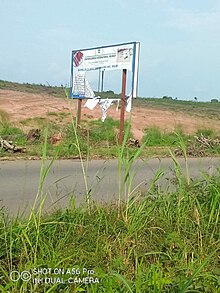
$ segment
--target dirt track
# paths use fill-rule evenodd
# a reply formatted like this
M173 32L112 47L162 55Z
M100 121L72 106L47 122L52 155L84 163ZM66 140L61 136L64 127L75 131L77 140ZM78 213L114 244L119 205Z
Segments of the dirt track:
M65 100L47 95L43 95L26 93L6 90L0 90L0 110L4 110L9 114L11 122L18 122L27 118L44 117L48 117L47 112L62 112L69 113L70 108L75 114L76 105L76 101L73 101L71 106L68 99ZM184 132L190 134L194 133L197 129L202 128L202 129L206 128L215 130L220 129L220 120L216 120L205 118L200 118L191 116L184 113L179 113L171 111L157 110L153 109L133 107L132 112L132 131L135 138L139 139L142 137L144 129L150 126L157 126L166 131L173 131L177 126L181 126ZM101 116L101 111L98 105L93 111L86 108L82 108L82 119L99 119ZM116 110L116 106L111 106L106 115L115 119L119 119L120 112ZM130 113L126 113L124 118L129 118Z

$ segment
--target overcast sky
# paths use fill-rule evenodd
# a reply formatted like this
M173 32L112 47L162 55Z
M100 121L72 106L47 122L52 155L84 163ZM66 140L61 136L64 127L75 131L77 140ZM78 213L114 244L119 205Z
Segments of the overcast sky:
M69 84L70 76L70 59L72 50L134 41L139 41L141 45L139 76L139 96L148 97L159 97L167 95L181 99L193 100L195 96L201 101L209 100L213 98L220 98L220 0L104 0L82 0L78 1L68 0L0 0L0 79L11 81L38 83L56 85ZM108 86L114 88L114 80Z

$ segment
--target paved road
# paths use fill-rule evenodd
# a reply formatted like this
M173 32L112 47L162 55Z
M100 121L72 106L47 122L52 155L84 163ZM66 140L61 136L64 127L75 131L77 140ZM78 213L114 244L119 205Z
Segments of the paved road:
M39 178L41 163L40 161L0 161L0 207L4 207L11 213L16 213L19 211L28 211L33 204L38 191L39 183ZM47 197L45 205L45 210L67 205L70 195L74 195L76 204L78 204L84 200L86 191L85 182L82 170L82 166L79 161L67 160L59 160L54 162L44 182L43 190ZM86 175L86 179L92 200L108 202L117 198L118 194L118 187L119 183L118 176L117 160L103 161L105 160L98 160L96 161L90 161L84 164ZM130 175L131 177L135 173L132 186L133 188L138 185L142 191L147 190L149 183L159 169L163 171L163 175L161 179L158 183L163 188L167 188L174 177L173 169L173 164L171 159L166 158L161 160L157 159L141 160L136 161ZM206 172L211 176L220 164L220 158L205 158L199 159L193 158L188 161L190 177L200 177L202 172ZM179 162L182 167L184 173L184 160L179 158ZM46 162L47 166L50 163Z

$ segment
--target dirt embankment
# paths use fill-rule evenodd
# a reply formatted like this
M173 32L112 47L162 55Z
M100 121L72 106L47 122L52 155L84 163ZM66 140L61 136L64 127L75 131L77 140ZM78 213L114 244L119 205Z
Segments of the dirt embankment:
M71 102L67 99L56 98L52 96L41 94L34 94L5 90L0 90L0 110L6 111L9 115L11 122L19 122L24 119L40 117L48 117L48 113L57 113L61 112L69 113L71 109L75 115L77 104L75 100ZM183 113L179 113L174 111L168 111L145 108L133 107L132 111L131 128L133 135L136 139L140 139L143 135L144 129L152 126L156 126L168 132L169 132L181 127L184 132L188 134L193 134L198 129L205 129L220 130L220 120L217 119L201 118ZM99 119L101 116L101 111L98 105L93 111L86 108L82 107L82 119L86 120L91 119ZM107 115L115 119L119 119L120 115L120 110L116 112L116 106L114 105L109 108ZM129 119L130 113L126 113L125 118ZM68 115L63 122L68 122ZM52 120L52 115L50 117Z

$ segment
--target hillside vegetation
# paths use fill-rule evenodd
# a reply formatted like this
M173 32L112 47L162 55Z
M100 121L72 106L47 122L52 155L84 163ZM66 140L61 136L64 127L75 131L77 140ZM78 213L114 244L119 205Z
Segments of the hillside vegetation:
M66 97L65 87L61 87L47 85L23 84L4 81L0 81L0 86L1 102L5 103L7 100L9 113L0 108L0 135L3 139L11 141L15 144L24 148L25 152L20 156L40 156L42 140L42 134L47 127L48 131L48 156L52 156L56 155L61 158L69 158L76 157L78 152L74 142L76 138L72 128L71 115L70 111L65 109ZM186 145L190 142L188 155L192 156L211 155L219 155L220 151L219 122L217 118L220 120L220 103L176 100L169 97L164 97L160 98L140 98L134 99L134 110L132 113L132 119L130 137L131 139L136 138L134 134L136 130L141 129L142 133L142 139L140 139L140 144L144 144L146 148L142 151L143 156L152 156L156 155L169 156L169 148L174 150L179 147L179 140L178 136L180 136ZM91 158L103 157L107 158L117 157L117 137L119 126L119 112L115 112L114 119L109 116L103 124L93 112L86 114L83 108L83 114L81 125L77 132L78 137L83 155L93 157ZM209 147L201 148L194 139L195 135L203 135L214 141ZM120 95L110 91L95 94L107 98L120 98ZM11 115L24 114L26 110L26 117L11 121ZM0 158L10 154L0 147ZM135 146L128 143L129 152L133 153ZM36 132L35 137L30 138L29 131L32 130ZM182 115L180 120L177 116L173 119L173 114L178 114ZM187 132L187 126L192 128L191 132ZM192 127L191 126L195 121L200 122ZM57 104L62 104L62 106L55 106L55 99ZM39 112L35 114L38 106ZM169 127L164 130L164 125ZM13 90L16 94L12 95ZM43 112L41 108L45 108Z
M31 93L40 94L46 94L51 95L56 97L65 98L65 94L64 90L62 86L58 87L59 86L53 86L40 84L36 84L22 83L12 82L0 80L0 90L10 90L14 91Z
M220 102L212 102L210 101L206 102L202 102L195 100L190 101L174 99L170 97L165 96L163 97L154 98L150 97L139 97L135 99L133 105L139 107L146 107L156 109L170 110L182 112L186 112L195 115L200 115L211 118L220 118ZM40 94L46 94L51 95L56 97L65 98L65 92L63 86L55 86L39 84L19 83L0 80L0 89L31 93ZM95 93L98 97L98 95L104 98L120 98L120 94L117 94L110 90L102 93L96 92Z

